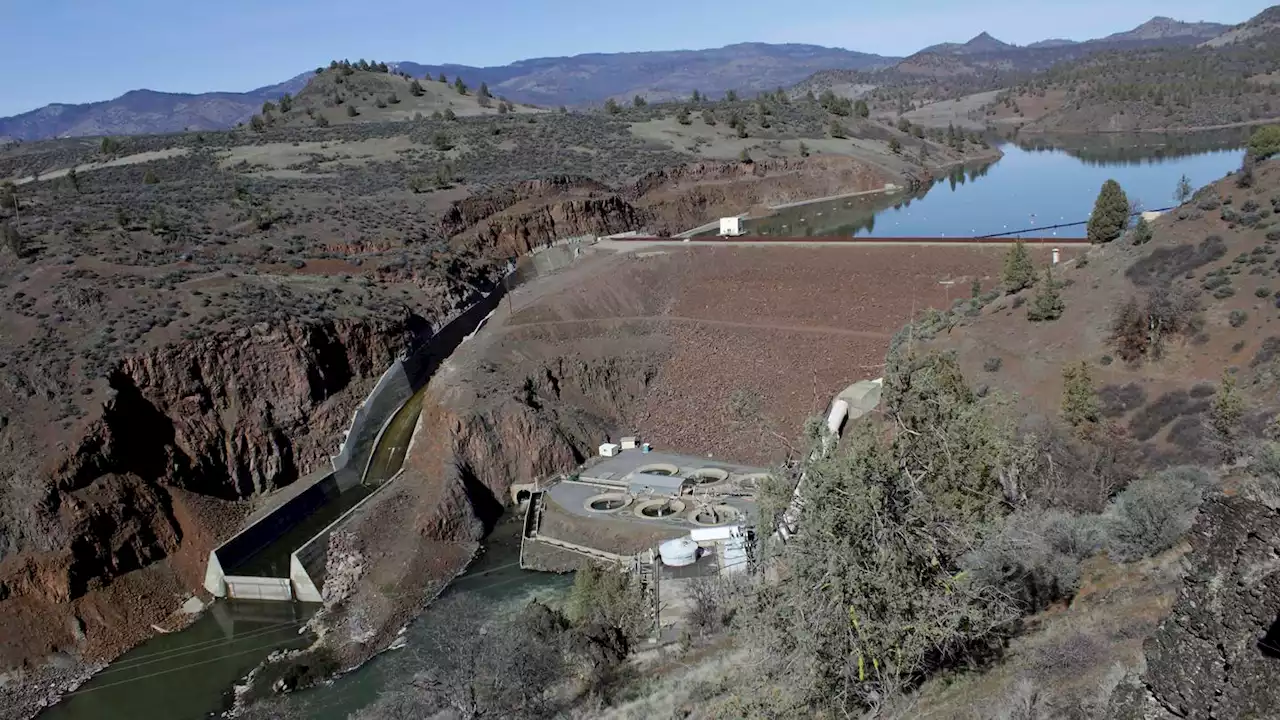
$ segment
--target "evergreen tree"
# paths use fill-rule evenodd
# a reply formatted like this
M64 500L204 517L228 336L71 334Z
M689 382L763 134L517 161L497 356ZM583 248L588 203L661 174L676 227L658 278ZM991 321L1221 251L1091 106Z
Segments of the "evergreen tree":
M854 106L854 111L857 116L861 118L865 118L869 117L869 107L865 100L859 99Z
M486 82L482 82L477 94L479 97L490 98L491 94Z
M691 121L688 109L682 106L676 115L677 122L682 125L690 125Z
M443 72L439 74L438 78L438 82L443 83L448 83L446 75Z
M699 103L702 101L702 97L697 89L693 89L691 96L691 102L695 103Z
M1063 370L1062 418L1071 426L1078 428L1087 424L1097 422L1100 416L1100 406L1090 373L1087 361L1081 361L1080 363L1066 366Z
M729 89L725 94L725 100L731 102L736 102L738 99L738 95L735 90Z
M1194 193L1190 180L1187 175L1183 174L1178 183L1175 191L1174 198L1178 205L1184 204L1191 198Z
M833 119L830 123L829 128L829 133L833 138L842 139L847 136L847 132L843 125L836 120Z
M354 105L347 105L346 110L347 116L353 118L358 116L359 112Z
M145 184L152 185L159 183L159 179L153 170L149 169L144 173L143 180Z
M1011 294L1018 292L1032 285L1035 280L1035 270L1025 245L1020 241L1015 241L1014 246L1007 252L1004 262L1001 277L1006 293Z
M1052 277L1051 266L1047 266L1043 277L1036 287L1036 292L1028 309L1027 318L1033 322L1051 321L1058 319L1063 313L1065 305L1060 295L1056 281Z
M1246 152L1243 158L1241 168L1236 177L1236 183L1239 188L1249 188L1253 186L1255 177L1256 158L1251 150Z
M711 109L707 109L703 111L702 116L703 122L709 126L715 126L717 123L714 113Z
M423 87L417 79L415 79L410 82L409 89L410 94L416 97L422 97L425 93Z
M902 148L901 142L896 138L890 138L888 146L891 151L896 154L900 153Z
M739 162L746 164L752 164L753 160L747 148L743 148L739 155Z
M26 245L23 237L19 234L18 230L9 223L0 223L0 243L17 257L20 258L24 257L26 253Z
M1132 234L1132 244L1137 245L1142 245L1150 241L1154 235L1149 223L1145 219L1140 217L1134 227Z
M1244 412L1244 404L1236 385L1234 376L1225 371L1210 409L1210 426L1223 463L1231 463L1236 459L1238 436Z
M605 101L604 109L610 114L617 114L621 112L621 108L614 98L610 98Z
M810 155L810 151L807 145L802 141L799 144L799 152L802 157L807 157Z
M466 95L468 88L461 76L458 76L455 81L454 86L456 92L460 95Z
M647 106L647 102L643 96L636 94L633 99L633 106L638 108Z
M457 118L456 113L450 108L446 108L442 116L444 120L449 121L455 121Z
M1111 242L1120 236L1128 225L1130 204L1127 197L1120 185L1115 180L1109 179L1102 186L1087 226L1087 234L1090 241L1096 244Z

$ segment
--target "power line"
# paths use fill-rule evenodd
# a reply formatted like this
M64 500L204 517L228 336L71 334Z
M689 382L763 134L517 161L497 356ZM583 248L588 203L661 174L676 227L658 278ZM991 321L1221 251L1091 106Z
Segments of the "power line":
M114 663L97 675L101 676L127 671L180 657L201 653L253 639L281 631L288 626L297 626L302 623L292 622L257 630L230 638L222 638L164 651L153 653L136 658L130 658L122 663Z
M983 239L1005 237L1030 232L1080 226L1088 224L1089 220L1028 228L985 235L976 236L976 239ZM1175 208L1178 206L1169 206L1171 207L1159 208L1148 212L1164 212ZM1143 214L1139 212L1137 213L1131 213L1129 217L1133 217Z

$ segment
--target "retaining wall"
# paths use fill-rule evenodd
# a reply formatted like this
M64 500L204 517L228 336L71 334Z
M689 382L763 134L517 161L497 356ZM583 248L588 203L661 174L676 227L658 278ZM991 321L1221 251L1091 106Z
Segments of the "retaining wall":
M277 578L227 575L225 579L227 588L227 597L234 599L276 601L288 602L294 598L291 584L288 578Z

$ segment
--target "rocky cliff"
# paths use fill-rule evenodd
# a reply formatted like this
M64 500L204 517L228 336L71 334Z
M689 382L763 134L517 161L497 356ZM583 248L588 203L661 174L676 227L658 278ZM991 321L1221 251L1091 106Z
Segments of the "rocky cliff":
M420 325L408 314L396 320L339 320L254 326L164 346L125 359L109 373L109 398L85 424L79 437L41 471L6 455L12 479L0 497L5 534L16 540L0 560L0 625L7 627L50 612L70 618L78 613L77 602L107 587L117 578L175 555L190 538L209 545L233 531L236 513L229 514L230 524L206 527L202 517L175 506L175 497L233 501L264 494L322 466L336 447L354 408ZM9 447L31 446L37 427L12 422L4 432ZM6 642L1 660L6 668L28 656L33 649ZM108 628L85 626L80 649L94 645L94 633ZM125 613L111 624L132 628L142 621ZM33 495L40 501L32 506L19 506ZM150 617L161 608L139 610Z
M1141 682L1121 687L1113 701L1111 716L1125 718L1272 718L1280 704L1280 688L1274 680L1280 669L1280 650L1261 642L1280 620L1280 514L1259 503L1237 497L1225 497L1208 502L1190 537L1192 548L1187 572L1176 605L1144 647L1148 667Z

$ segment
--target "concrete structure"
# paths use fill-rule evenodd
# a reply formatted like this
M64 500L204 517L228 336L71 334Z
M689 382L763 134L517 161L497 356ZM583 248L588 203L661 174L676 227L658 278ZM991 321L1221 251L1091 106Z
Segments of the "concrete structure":
M621 449L619 445L611 443L605 443L599 446L599 455L602 457L613 457L619 454Z
M741 215L733 217L728 217L720 218L718 235L724 237L735 237L743 234L742 219Z
M647 472L633 472L628 477L628 491L634 495L667 496L680 496L685 485L691 482L690 480L678 475L658 474Z

